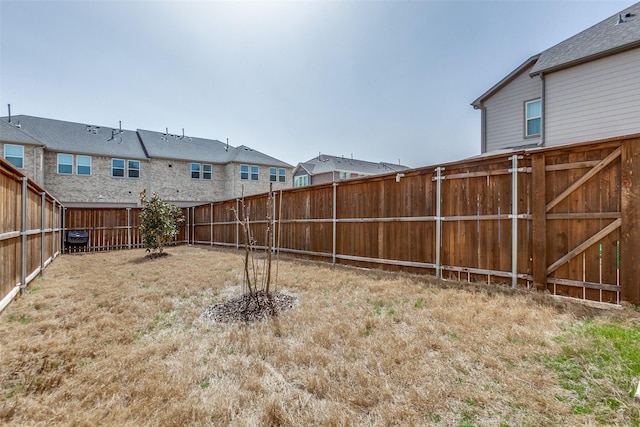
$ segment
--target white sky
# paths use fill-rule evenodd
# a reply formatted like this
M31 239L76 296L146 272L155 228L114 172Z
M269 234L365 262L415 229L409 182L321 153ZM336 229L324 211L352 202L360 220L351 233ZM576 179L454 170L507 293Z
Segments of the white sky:
M294 165L322 153L374 161L398 162L413 167L433 165L480 154L480 112L472 110L471 102L530 57L632 5L634 1L295 1L284 2L214 1L0 1L0 115L6 116L9 103L12 115L22 114L96 125L117 127L120 120L124 129L144 129L177 133L225 141L234 146L246 145Z

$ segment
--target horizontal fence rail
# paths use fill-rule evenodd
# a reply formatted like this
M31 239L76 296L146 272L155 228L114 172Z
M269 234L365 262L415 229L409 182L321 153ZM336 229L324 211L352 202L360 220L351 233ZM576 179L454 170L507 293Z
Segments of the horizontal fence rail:
M246 244L238 219L248 215L255 248L277 247L280 252L338 263L431 274L444 279L474 281L536 288L553 294L612 303L627 301L640 304L640 226L638 206L640 191L640 134L601 141L482 157L436 167L428 167L391 174L273 192L273 203L267 203L269 194L211 203L184 209L185 221L175 242L239 248ZM88 250L105 250L141 247L138 209L70 209L66 211L65 229L86 229L92 236ZM267 242L267 228L272 227L272 242Z
M44 270L60 252L62 237L61 219L63 207L59 202L4 159L0 159L0 312L21 292L24 292L28 284Z

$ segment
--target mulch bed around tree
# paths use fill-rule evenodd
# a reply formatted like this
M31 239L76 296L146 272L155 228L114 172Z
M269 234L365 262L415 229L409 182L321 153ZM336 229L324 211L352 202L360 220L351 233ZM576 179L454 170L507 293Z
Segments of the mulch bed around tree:
M297 302L297 297L278 292L273 292L259 291L252 294L244 294L224 302L218 303L206 309L201 315L202 318L218 322L250 322L263 320L269 317L277 316L278 314L294 307Z

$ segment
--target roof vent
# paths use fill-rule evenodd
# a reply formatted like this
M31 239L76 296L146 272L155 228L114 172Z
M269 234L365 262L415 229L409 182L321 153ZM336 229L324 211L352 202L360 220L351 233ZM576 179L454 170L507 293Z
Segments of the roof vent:
M622 18L622 14L619 14L618 19L616 25L619 25L625 22Z

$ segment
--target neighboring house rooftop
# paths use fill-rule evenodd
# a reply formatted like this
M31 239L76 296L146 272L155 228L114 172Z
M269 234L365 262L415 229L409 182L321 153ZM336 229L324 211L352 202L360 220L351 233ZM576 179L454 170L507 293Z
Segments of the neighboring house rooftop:
M531 68L530 76L556 71L633 48L640 47L640 1L574 36L567 39L544 51L529 58L495 85L471 103L474 108L481 108L482 103L504 87L526 70Z
M17 121L13 119L10 123L7 118L0 118L0 140L2 141L20 143L18 144L38 145L42 145L42 143L36 140L23 132L22 133L21 127L22 125Z
M21 131L38 141L52 151L119 157L124 157L138 159L145 159L146 155L138 139L136 132L117 128L63 121L22 115L11 117L12 122L19 122ZM4 116L3 121L8 120Z
M355 159L322 154L298 165L305 169L309 174L314 175L335 171L354 172L365 175L371 175L389 173L409 169L407 166L383 162L377 163Z
M245 146L235 147L229 146L221 141L139 129L135 131L112 127L70 122L30 116L20 115L11 117L11 124L6 117L0 118L2 124L0 136L2 140L29 144L44 145L50 150L55 151L137 159L160 158L223 164L237 162L292 168L291 165Z
M622 51L640 46L640 2L639 2L562 42L548 49L543 52L531 71L531 75L554 71Z

